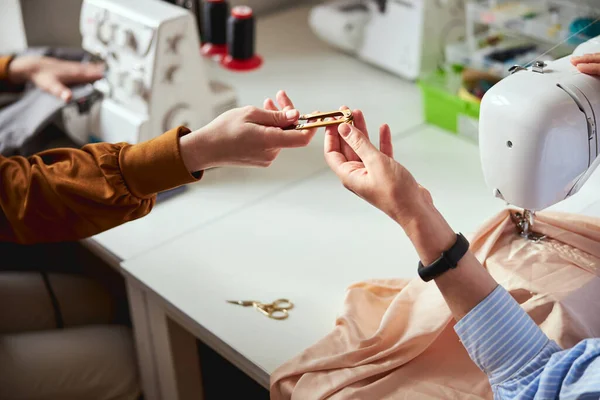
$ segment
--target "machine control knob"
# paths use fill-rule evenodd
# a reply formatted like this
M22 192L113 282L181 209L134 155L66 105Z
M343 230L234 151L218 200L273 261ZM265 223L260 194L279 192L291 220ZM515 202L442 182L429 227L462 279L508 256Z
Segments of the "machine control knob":
M172 36L167 38L167 52L169 53L176 54L178 50L178 47L179 43L183 37L181 34L176 34Z
M117 43L120 47L129 48L136 51L137 45L134 33L129 29L122 29L117 32Z
M173 83L175 79L176 73L176 72L179 68L179 66L177 65L170 65L165 72L164 81L167 83Z
M105 44L109 44L113 39L114 33L114 25L113 25L106 21L104 21L98 25L98 38L101 42Z

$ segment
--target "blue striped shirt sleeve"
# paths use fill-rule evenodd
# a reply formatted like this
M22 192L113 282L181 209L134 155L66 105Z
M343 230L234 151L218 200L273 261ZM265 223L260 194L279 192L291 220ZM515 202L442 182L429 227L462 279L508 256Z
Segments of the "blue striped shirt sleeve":
M557 398L600 399L600 339L588 339L581 342L571 349L563 351L557 344L548 338L505 289L499 285L491 294L455 325L455 329L472 360L488 375L496 399L553 399Z

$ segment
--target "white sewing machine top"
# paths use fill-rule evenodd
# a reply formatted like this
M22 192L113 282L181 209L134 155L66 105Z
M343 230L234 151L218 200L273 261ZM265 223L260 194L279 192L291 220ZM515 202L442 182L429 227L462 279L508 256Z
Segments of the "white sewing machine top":
M415 250L399 226L382 213L343 188L332 172L325 170L305 181L187 234L179 239L124 263L123 269L183 314L188 322L186 326L202 340L231 357L233 362L264 385L268 384L269 375L280 365L327 334L333 327L347 288L351 283L371 278L414 277L418 260ZM467 234L504 207L503 203L491 196L483 181L477 147L432 127L424 127L407 138L395 139L396 158L406 165L420 182L431 190L436 204L454 228ZM286 321L272 321L253 310L226 304L225 299L271 301L281 297L289 298L296 306Z
M87 0L88 4L98 7L111 9L124 17L138 22L142 25L157 28L166 19L174 19L189 15L188 11L184 8L173 5L161 0L126 0L118 2L107 0ZM144 14L139 13L139 9L144 9Z
M240 105L261 105L265 98L274 96L279 89L286 89L301 113L335 110L342 105L363 110L372 136L376 138L379 125L388 122L394 135L400 135L422 123L421 99L418 87L348 56L334 51L314 37L306 22L310 6L304 6L257 20L257 53L264 57L265 62L259 70L248 73L235 73L213 65L210 72L212 78L231 84L237 91ZM224 168L208 171L200 183L189 186L187 192L156 206L149 216L95 236L93 240L124 261L138 255L189 231L218 219L264 197L269 196L326 168L323 156L322 129L308 148L283 151L269 169L245 168Z

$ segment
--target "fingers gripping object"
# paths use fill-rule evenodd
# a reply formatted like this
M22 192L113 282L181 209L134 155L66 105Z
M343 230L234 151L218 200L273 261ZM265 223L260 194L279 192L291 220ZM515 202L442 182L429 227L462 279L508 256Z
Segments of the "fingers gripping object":
M316 128L342 124L343 123L353 123L353 116L351 110L342 110L338 111L315 113L300 115L297 122L303 121L307 121L307 122L289 126L284 130L299 130Z

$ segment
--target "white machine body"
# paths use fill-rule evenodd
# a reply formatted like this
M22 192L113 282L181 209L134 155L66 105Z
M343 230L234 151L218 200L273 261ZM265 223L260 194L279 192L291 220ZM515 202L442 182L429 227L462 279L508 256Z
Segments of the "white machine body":
M533 67L516 71L492 87L484 96L481 102L479 144L483 171L486 182L496 196L505 200L508 204L533 211L539 211L557 203L578 192L599 165L600 141L598 137L600 120L600 78L580 73L571 63L571 56L547 63L542 69ZM579 46L572 55L579 55L600 52L600 36Z
M312 9L309 18L309 25L319 38L332 46L356 56L356 57L406 79L415 80L422 74L434 70L443 59L444 53L444 45L447 40L456 39L465 32L463 0L335 0L316 6Z
M95 141L138 143L155 137L172 128L183 125L192 129L201 127L223 111L235 107L237 103L235 93L227 86L209 81L207 61L201 56L198 30L195 18L188 10L159 0L84 0L82 4L80 24L84 50L101 58L106 63L107 69L105 78L95 83L95 88L103 94L103 99L93 105L90 115L89 129L72 129L69 133L79 132L78 142L89 142L88 132ZM64 111L69 114L69 107Z

